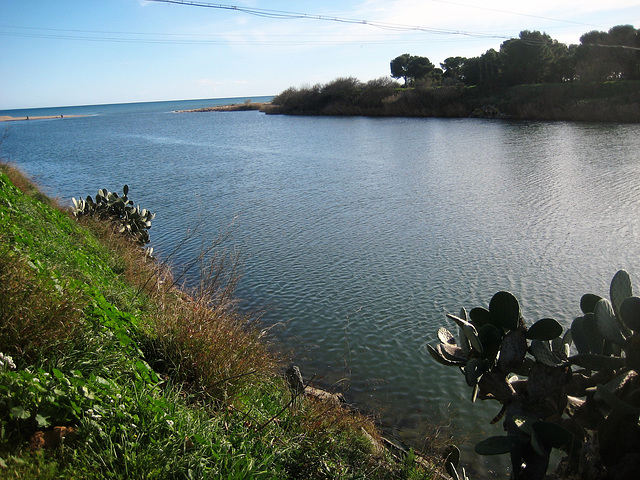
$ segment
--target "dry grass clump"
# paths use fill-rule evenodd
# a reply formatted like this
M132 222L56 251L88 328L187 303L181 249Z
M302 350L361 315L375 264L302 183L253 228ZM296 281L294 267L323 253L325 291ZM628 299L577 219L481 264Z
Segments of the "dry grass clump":
M62 285L54 276L43 273L14 254L0 238L0 340L0 351L15 356L26 362L32 362L39 356L47 355L57 349L62 348L78 338L84 326L82 310L84 301L79 293Z
M158 289L152 298L157 306L145 320L150 330L149 341L145 352L150 363L158 371L169 374L181 382L185 382L218 399L231 396L257 379L274 373L277 367L277 361L258 325L258 317L245 314L239 311L235 292L239 277L236 257L219 254L213 256L201 268L199 285L188 293L176 290L169 285ZM170 283L171 277L165 277L164 282Z
M108 222L91 219L81 219L82 223L91 229L115 255L113 268L137 291L138 296L147 298L147 305L141 313L143 334L139 342L150 365L159 373L169 375L175 382L182 383L213 398L221 399L234 394L257 379L276 372L278 361L260 329L258 314L246 314L240 311L236 289L240 276L238 256L222 252L221 239L217 240L186 268L199 267L199 283L191 289L179 284L186 273L184 269L176 278L167 264L148 256L143 249L116 232Z
M78 223L91 231L110 254L110 267L113 272L121 276L125 283L138 290L138 296L143 292L149 295L154 295L159 285L163 285L165 277L170 275L169 269L163 264L157 262L149 253L150 251L137 245L128 237L118 233L116 225L108 220L102 220L92 217L84 216L76 219Z

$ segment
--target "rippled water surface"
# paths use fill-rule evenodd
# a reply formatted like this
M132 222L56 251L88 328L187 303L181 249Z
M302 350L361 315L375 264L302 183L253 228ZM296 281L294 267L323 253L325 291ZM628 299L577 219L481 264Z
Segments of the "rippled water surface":
M325 384L339 383L353 401L381 412L383 420L408 438L417 438L424 422L452 415L456 426L500 435L500 427L487 425L499 404L470 404L470 392L458 370L434 364L423 346L436 341L436 328L448 324L444 314L487 304L497 290L510 290L520 299L527 322L551 316L567 326L579 310L579 299L586 291L606 295L611 277L620 268L626 268L640 289L640 125L521 122L468 119L336 118L269 116L256 112L184 113L139 109L135 111L108 112L88 117L11 123L0 153L36 177L47 193L63 198L91 194L103 186L115 191L128 182L132 199L157 213L151 233L153 247L165 254L202 220L201 239L211 239L230 226L230 245L243 251L245 274L240 291L248 306L269 306L264 322L285 325L272 331L293 351L305 376L317 375ZM198 254L199 241L182 249L175 261L184 262ZM481 463L469 448L468 461Z

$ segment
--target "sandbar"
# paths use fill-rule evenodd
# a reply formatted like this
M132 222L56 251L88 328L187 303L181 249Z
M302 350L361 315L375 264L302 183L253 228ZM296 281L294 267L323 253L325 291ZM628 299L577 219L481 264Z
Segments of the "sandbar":
M187 113L194 112L198 113L203 112L220 112L239 111L260 110L264 106L270 103L268 102L248 102L250 103L235 104L207 107L195 109L174 111L177 113Z
M50 119L74 118L79 117L84 117L88 115L58 115L56 116L26 116L20 117L4 116L0 116L0 122L11 121L18 121Z

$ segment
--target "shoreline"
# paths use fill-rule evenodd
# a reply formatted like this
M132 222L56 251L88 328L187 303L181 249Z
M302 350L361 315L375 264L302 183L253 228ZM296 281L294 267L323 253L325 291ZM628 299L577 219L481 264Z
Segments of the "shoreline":
M20 117L4 116L0 116L0 122L19 121L44 120L45 119L57 119L72 118L85 117L89 115L57 115L55 116L26 116Z
M214 112L244 111L261 110L265 105L269 105L271 102L253 102L249 103L235 104L214 106L195 109L179 110L173 112L175 113L191 113Z

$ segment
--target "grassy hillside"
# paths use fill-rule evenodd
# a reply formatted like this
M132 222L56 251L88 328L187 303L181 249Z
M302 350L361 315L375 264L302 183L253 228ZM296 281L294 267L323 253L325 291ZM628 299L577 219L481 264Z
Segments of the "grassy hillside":
M216 253L202 269L211 273L198 289L188 292L177 289L170 271L128 240L114 232L108 221L75 220L42 194L15 169L2 165L0 177L0 478L275 478L431 478L432 474L415 462L413 456L403 457L382 447L374 421L343 406L290 390L280 373L282 365L256 319L239 313L234 290L237 277L232 258Z

